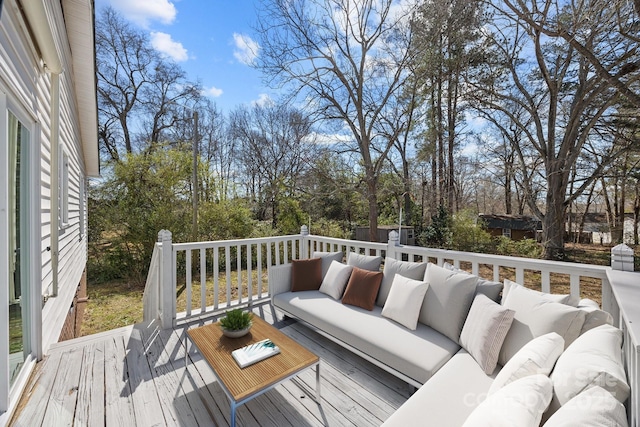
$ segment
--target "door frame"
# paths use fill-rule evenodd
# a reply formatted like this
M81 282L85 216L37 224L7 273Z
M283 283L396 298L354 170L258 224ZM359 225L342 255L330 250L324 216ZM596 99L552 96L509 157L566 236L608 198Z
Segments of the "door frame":
M9 150L8 137L8 118L9 110L29 132L30 136L26 149L23 166L28 168L26 185L27 191L26 204L26 214L21 217L26 220L25 229L28 241L28 250L20 254L29 263L20 271L29 284L23 303L26 308L26 318L22 320L28 322L28 349L23 366L13 385L10 387L9 358L9 322L1 322L7 324L0 328L0 414L7 411L11 405L15 405L27 382L30 373L37 360L42 358L42 305L41 230L42 226L40 202L41 198L41 132L36 117L21 105L13 100L18 98L7 95L8 91L0 84L0 237L0 265L0 282L9 283L9 244L8 239L10 226L8 211L9 206L8 175ZM0 306L9 307L9 286L0 286Z

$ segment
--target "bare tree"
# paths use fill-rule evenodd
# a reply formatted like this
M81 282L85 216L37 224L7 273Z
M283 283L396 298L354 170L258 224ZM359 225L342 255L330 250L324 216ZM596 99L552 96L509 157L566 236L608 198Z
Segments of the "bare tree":
M378 205L377 190L380 171L395 138L382 137L375 131L392 100L401 94L410 57L411 28L408 24L410 10L403 10L392 0L272 0L264 3L258 26L261 51L256 66L264 71L272 84L292 88L292 96L304 96L316 119L332 122L353 137L353 149L359 153L366 183L369 209L370 240L377 240Z
M616 0L589 2L585 1L571 2L571 9L561 7L561 3L554 0L548 0L541 2L534 1L530 2L505 0L503 5L536 32L555 39L561 39L591 64L591 70L636 108L640 108L640 89L638 85L638 71L640 71L640 62L638 58L637 47L640 42L640 30L633 4L626 0ZM604 35L607 48L594 50L593 37L588 27L576 25L575 17L585 22L593 21L599 24L598 30ZM640 1L635 0L635 10L640 16ZM554 9L559 11L555 16L549 13Z
M561 21L573 32L584 35L586 44L594 53L611 49L610 38L612 22L589 19L602 2L593 2L588 5L574 3L563 5L550 0L543 9L533 11L529 18L516 17L511 9L502 9L503 3L494 3L494 25L486 35L488 61L481 65L482 71L479 79L469 81L477 101L486 107L506 115L515 127L523 132L524 138L514 147L523 173L533 169L532 159L539 158L542 164L541 173L545 183L545 198L542 206L537 203L532 185L535 173L523 174L523 184L529 207L543 222L543 236L545 247L545 257L549 259L564 259L565 216L568 206L585 191L600 174L605 164L626 148L612 143L612 139L603 138L599 151L605 154L604 161L588 170L581 171L581 184L568 194L570 175L577 162L590 135L601 125L612 119L616 104L620 101L619 92L613 88L610 82L594 72L593 65L571 45L560 40L551 40L542 33L534 22ZM633 48L621 42L615 48L630 52ZM619 64L618 58L611 58L610 69L615 69Z
M101 11L96 23L96 56L98 83L99 138L102 151L110 160L119 161L123 153L132 153L138 148L144 149L163 140L162 133L176 124L180 116L176 112L179 103L199 97L199 89L197 84L189 83L184 72L178 65L163 57L152 48L146 33L133 27L119 14L109 6Z
M296 188L298 179L306 169L313 156L315 145L310 139L311 129L311 122L302 112L286 105L271 102L264 105L255 105L250 109L241 105L230 114L230 133L238 141L239 161L243 166L253 188L249 189L263 212L262 218L270 207L273 228L277 226L277 208L281 196L292 197Z

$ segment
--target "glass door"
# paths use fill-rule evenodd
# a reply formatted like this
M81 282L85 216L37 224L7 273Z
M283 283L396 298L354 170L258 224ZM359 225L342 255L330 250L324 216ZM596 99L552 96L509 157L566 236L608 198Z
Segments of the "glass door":
M29 324L28 273L28 257L20 255L29 253L28 242L28 212L28 197L29 193L28 182L28 156L29 130L9 111L8 116L9 170L9 308L9 377L11 386L18 375L26 357L30 353L29 342Z

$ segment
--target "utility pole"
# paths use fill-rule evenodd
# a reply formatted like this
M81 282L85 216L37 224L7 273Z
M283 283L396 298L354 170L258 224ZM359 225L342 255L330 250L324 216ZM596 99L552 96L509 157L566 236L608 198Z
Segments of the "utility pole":
M192 183L193 194L192 199L192 207L193 211L192 222L192 226L193 242L197 241L198 237L198 197L199 193L198 188L198 175L197 171L198 167L198 144L199 140L198 135L198 112L194 110L193 113L193 131L192 144L193 160Z

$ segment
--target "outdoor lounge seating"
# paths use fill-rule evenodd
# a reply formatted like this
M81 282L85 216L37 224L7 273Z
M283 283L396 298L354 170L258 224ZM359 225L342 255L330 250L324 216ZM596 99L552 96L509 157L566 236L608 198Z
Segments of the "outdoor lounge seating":
M627 425L624 403L630 394L622 359L622 331L612 326L612 315L593 307L594 302L580 301L585 307L575 307L577 300L569 295L553 295L531 290L509 281L499 303L500 283L483 281L478 285L478 278L447 265L445 269L434 264L402 262L391 258L385 260L383 284L376 288L376 305L370 310L342 301L335 289L348 289L353 284L348 275L334 273L350 268L337 265L343 253L312 253L324 262L321 280L313 290L298 290L301 280L311 280L299 271L309 267L300 261L272 267L269 273L269 291L273 306L286 315L298 319L327 337L419 388L414 395L385 422L384 426L434 425L442 426L487 425L489 418L499 426L501 418L520 421L525 425L540 425L542 419L552 426L559 420L585 415L617 425ZM428 284L413 315L416 319L414 330L404 324L411 308L405 305L412 297L406 293L404 312L398 318L384 314L395 290L404 289L395 278L404 274L413 277L414 290L422 282ZM382 258L349 253L346 266L377 271ZM576 410L578 399L588 399L590 412ZM327 278L342 282L333 286L326 282ZM585 398L581 393L594 388ZM437 313L437 318L429 315L429 311Z

